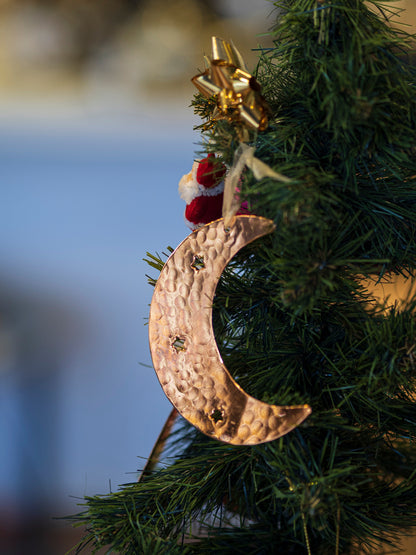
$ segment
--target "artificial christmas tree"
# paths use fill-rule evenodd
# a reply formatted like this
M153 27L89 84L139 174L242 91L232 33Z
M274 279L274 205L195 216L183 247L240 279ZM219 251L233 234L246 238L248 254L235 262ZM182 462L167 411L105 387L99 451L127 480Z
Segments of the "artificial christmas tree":
M311 407L312 412L276 440L257 434L253 445L233 444L226 436L212 434L229 416L221 403L230 383L224 378L222 393L215 392L215 410L198 407L198 417L185 415L170 432L163 459L150 461L140 481L109 495L88 498L85 510L74 519L88 528L83 543L125 554L160 553L340 554L358 553L394 543L398 535L411 532L416 522L415 299L410 295L400 307L377 293L376 284L404 274L410 280L416 268L416 71L407 60L412 38L390 24L387 15L394 15L389 2L353 0L288 0L275 3L274 47L261 51L255 79L244 69L235 49L214 52L202 79L212 91L196 95L194 108L203 119L204 150L227 166L232 199L238 184L238 207L227 207L227 226L222 219L192 233L192 238L213 236L212 230L222 225L223 235L213 237L219 257L230 233L238 234L241 219L261 217L273 222L269 231L234 254L218 283L212 308L212 322L223 363L245 393L267 405ZM201 348L205 336L197 331L191 346L198 344L200 387L207 389L212 369ZM171 336L171 357L184 357L190 333L179 330ZM192 408L192 397L184 386L163 379L172 399L185 395ZM189 260L195 274L203 275L208 261L196 251ZM186 280L175 265L175 278L164 283L167 290ZM251 216L234 216L241 201L247 202ZM202 417L211 422L204 434L194 427ZM151 257L150 262L163 272L163 261ZM184 304L168 307L171 313L184 310ZM153 349L159 353L157 335L151 336ZM218 71L227 78L214 81ZM165 317L163 306L156 319Z

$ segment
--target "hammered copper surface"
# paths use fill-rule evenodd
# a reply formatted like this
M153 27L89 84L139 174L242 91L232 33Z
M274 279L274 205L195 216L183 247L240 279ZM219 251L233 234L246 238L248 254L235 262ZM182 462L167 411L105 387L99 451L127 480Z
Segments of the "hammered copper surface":
M212 306L217 283L225 267L232 257L244 246L255 239L273 231L275 225L269 220L255 216L237 216L231 228L225 229L222 219L213 222L190 234L171 255L162 270L155 289L151 304L149 326L150 349L156 373L166 395L181 415L205 434L231 444L250 445L274 440L290 431L305 419L311 412L310 406L273 406L249 396L232 378L222 361L212 328Z

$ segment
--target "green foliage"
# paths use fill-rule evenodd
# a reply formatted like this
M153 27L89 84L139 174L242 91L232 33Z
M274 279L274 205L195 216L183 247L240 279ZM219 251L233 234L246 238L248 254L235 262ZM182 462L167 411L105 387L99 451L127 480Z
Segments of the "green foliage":
M154 255L148 252L146 254L147 258L143 259L149 266L155 269L159 272L161 271L164 265L166 259L168 258L169 254L165 253L162 253L163 258L158 254ZM156 285L157 279L154 278L146 274L147 279L149 284L153 286ZM168 253L172 253L174 249L171 246L167 247Z
M270 110L269 128L251 137L258 158L291 180L286 184L267 178L257 181L248 169L243 176L241 194L255 213L275 220L276 232L247 246L230 262L217 288L213 318L216 339L226 366L248 393L267 402L283 405L309 403L314 411L303 425L276 441L251 447L236 447L212 441L183 421L172 435L164 464L140 481L110 495L87 498L85 510L73 520L88 527L84 542L125 554L163 553L340 555L375 548L382 542L393 545L398 535L416 524L416 342L415 299L409 299L405 308L377 304L362 277L386 277L415 272L416 260L416 90L416 72L407 60L411 37L388 24L389 2L353 0L290 0L274 2L278 18L272 32L275 47L261 52L256 74ZM197 95L193 102L211 149L230 165L238 141L234 128L224 120L207 127L214 103ZM150 265L160 271L163 261L149 254Z

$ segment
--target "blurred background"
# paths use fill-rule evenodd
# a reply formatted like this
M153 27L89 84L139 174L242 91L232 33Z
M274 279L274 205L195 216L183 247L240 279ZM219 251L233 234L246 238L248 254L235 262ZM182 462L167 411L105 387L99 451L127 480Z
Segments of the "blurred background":
M0 518L0 553L6 555L61 555L75 545L81 535L58 518L80 511L84 495L104 494L129 481L135 481L170 411L151 365L145 326L152 292L144 274L156 275L142 260L147 251L162 253L168 245L174 247L189 234L183 220L184 205L177 193L178 179L190 170L200 137L191 130L197 122L189 105L195 92L189 79L203 67L203 53L210 53L210 37L214 34L234 41L251 69L256 62L255 47L268 41L262 35L273 24L272 5L265 0L0 0ZM409 10L401 18L410 25L416 25L416 5L412 0L400 3Z

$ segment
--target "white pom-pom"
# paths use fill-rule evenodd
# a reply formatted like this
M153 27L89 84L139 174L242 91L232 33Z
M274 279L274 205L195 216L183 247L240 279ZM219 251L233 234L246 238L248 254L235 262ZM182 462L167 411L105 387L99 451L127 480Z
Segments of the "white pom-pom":
M182 177L179 182L178 189L180 197L188 204L199 194L199 188L198 183L196 179L196 175L199 162L195 161L190 172Z

